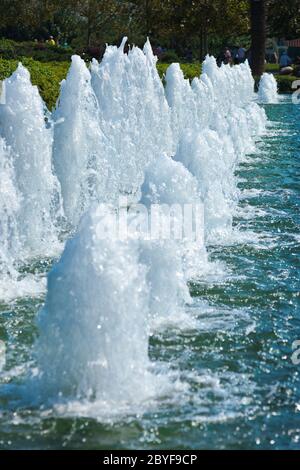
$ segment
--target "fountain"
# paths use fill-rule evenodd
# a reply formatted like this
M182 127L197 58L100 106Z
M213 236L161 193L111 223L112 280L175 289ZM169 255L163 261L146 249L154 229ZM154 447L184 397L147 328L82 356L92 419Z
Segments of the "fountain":
M61 85L61 90L56 109L53 114L54 126L53 160L55 170L61 184L64 212L68 222L72 228L76 228L81 216L88 208L92 201L104 201L108 194L115 194L113 175L109 171L108 154L110 150L107 140L101 130L99 123L99 110L98 103L91 85L91 77L84 61L79 56L73 56L71 66L67 78Z
M278 103L279 98L278 93L277 81L273 75L268 73L264 73L261 78L260 80L258 94L258 98L261 103L266 104L274 104Z
M31 85L29 72L20 64L10 78L5 80L5 103L0 108L0 133L11 149L12 163L15 176L15 184L20 196L20 209L18 213L18 234L22 249L20 258L49 255L57 251L57 235L58 231L56 225L58 219L61 214L60 201L60 188L57 178L53 173L51 160L52 146L52 130L46 123L47 113L43 102L40 97L37 87Z
M264 132L266 119L264 112L253 102L254 96L254 83L248 63L233 67L227 66L218 67L214 58L207 56L202 67L203 72L199 79L195 78L191 85L185 80L178 64L172 64L166 72L166 96L172 112L172 125L176 151L175 160L182 162L186 167L198 180L199 190L205 208L205 232L207 241L218 242L224 238L230 237L232 228L232 219L238 198L238 193L234 174L238 162L244 157L246 153L252 151L255 137Z
M13 265L14 259L18 256L18 252L20 249L18 237L17 222L17 216L20 206L20 196L16 188L15 178L12 163L12 158L11 153L5 144L4 140L0 136L0 167L1 181L0 204L0 271L3 285L3 289L8 276L16 278L16 271Z
M207 259L204 243L204 229L202 213L196 213L198 206L202 207L198 191L197 181L181 163L175 161L169 157L163 156L150 164L145 174L145 180L142 187L141 203L149 209L157 205L160 209L159 213L160 221L155 227L151 226L152 239L142 242L142 260L149 268L147 275L148 282L151 287L150 292L151 305L150 310L154 318L166 317L171 320L181 316L185 305L192 302L187 286L187 281L200 274ZM157 228L164 234L164 228L167 228L164 239L155 236ZM184 230L191 228L189 233ZM192 212L186 212L187 207ZM199 224L195 228L195 223Z
M35 348L39 375L32 380L41 399L61 399L71 397L75 399L93 399L107 401L129 401L142 400L152 393L153 384L149 370L148 347L148 287L146 281L146 267L139 262L138 243L133 240L122 241L101 237L101 227L104 219L111 215L97 205L84 215L75 236L67 242L65 249L59 262L50 273L48 279L48 291L45 306L38 318L39 337Z
M119 189L122 194L138 194L142 182L145 168L157 155L170 154L172 145L169 117L169 108L165 98L163 86L156 70L154 56L146 46L146 56L138 47L133 47L128 54L124 54L124 48L127 38L124 38L120 47L112 46L108 47L100 65L94 60L92 64L92 84L99 103L101 126L104 133L108 138L114 151L110 153L110 160L119 181Z
M148 356L148 336L161 320L181 319L186 305L192 302L187 282L202 276L208 264L206 244L221 243L231 238L233 217L239 195L235 175L238 163L254 148L255 140L265 130L266 114L254 101L254 82L248 64L218 67L213 56L205 59L202 75L191 83L185 79L178 64L172 64L167 71L165 90L156 70L156 59L147 40L143 51L134 47L124 54L125 37L120 47L108 46L101 64L94 60L90 71L82 59L74 55L67 78L62 83L57 106L51 116L46 109L25 68L21 65L6 82L6 102L0 109L0 160L1 181L0 220L1 240L0 268L6 277L18 277L16 262L30 256L45 256L56 246L59 233L68 229L70 237L60 259L50 272L45 306L38 316L38 337L33 351L39 373L29 379L40 401L62 402L71 399L113 403L143 401L156 394L156 377L151 371L152 364ZM125 238L103 237L103 224L119 215L119 195L127 195L129 220L134 223L136 203L142 204L148 215L155 204L161 209L161 224L167 224L173 213L173 224L167 236L138 236L131 230ZM192 237L182 230L185 225L184 208L191 209L189 216L192 221Z

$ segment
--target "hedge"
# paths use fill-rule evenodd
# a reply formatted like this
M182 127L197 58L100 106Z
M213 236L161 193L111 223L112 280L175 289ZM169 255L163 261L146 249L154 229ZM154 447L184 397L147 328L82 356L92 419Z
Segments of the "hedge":
M200 76L202 67L200 63L195 63L191 64L185 63L181 63L180 65L186 79L192 80L193 78L198 77ZM162 63L158 62L157 67L160 77L163 79L167 70L170 65L169 63Z
M24 66L27 67L31 75L31 79L33 84L38 86L40 92L42 97L50 110L55 106L59 93L60 83L66 76L70 65L70 61L60 62L62 61L40 62L27 57L21 59ZM18 65L18 60L15 59L11 60L0 58L0 81L11 75ZM201 71L201 63L195 63L193 64L181 64L181 65L185 78L192 80L195 77L200 75ZM292 92L292 84L296 77L286 76L274 75L278 82L280 92L285 93ZM158 63L157 67L160 77L163 78L169 65L164 63Z
M4 39L0 39L0 58L7 59L12 59L19 60L25 57L32 58L37 61L42 62L53 62L70 61L72 54L74 53L72 49L68 47L67 48L50 45L46 43L30 42L31 41L21 42L16 42L12 40Z
M298 78L294 76L274 75L276 79L278 84L278 88L280 93L291 93L294 91L292 87L293 82L299 80L300 80L299 76Z
M22 63L29 71L31 75L31 80L33 84L38 86L41 95L50 110L55 106L59 94L60 82L66 77L70 62L61 62L41 63L29 58L22 59ZM0 81L11 75L17 67L18 63L18 60L12 60L0 59Z
M71 62L48 62L48 63L36 61L30 58L21 59L23 65L28 68L31 75L31 79L33 84L38 86L40 92L49 109L51 109L55 106L59 93L60 83L66 76ZM17 67L19 60L9 60L0 58L0 80L3 80L11 75ZM182 69L186 78L191 79L200 75L201 69L200 64L181 64ZM160 63L157 68L162 79L169 65Z

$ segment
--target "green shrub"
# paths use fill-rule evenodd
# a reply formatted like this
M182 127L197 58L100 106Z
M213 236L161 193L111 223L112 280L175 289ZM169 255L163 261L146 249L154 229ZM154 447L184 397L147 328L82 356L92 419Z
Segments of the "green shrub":
M194 63L192 64L180 64L182 70L186 79L193 80L193 78L198 77L200 76L201 72L201 64L199 63ZM160 77L163 79L170 64L158 62L157 67Z
M61 62L41 63L29 58L23 58L22 63L29 71L31 75L31 80L33 84L38 86L41 95L50 110L55 106L59 93L60 83L66 76L70 63L68 62ZM10 60L0 59L0 80L3 80L11 75L17 67L18 63L18 60Z
M271 72L276 73L274 72L279 72L279 65L277 64L266 64L266 68L265 66L266 72Z
M163 79L169 66L171 65L169 64L158 62L157 64L157 68L160 78Z
M202 69L202 64L198 63L193 63L195 64L181 64L181 67L183 71L185 78L189 78L187 79L192 80L196 77L200 77L200 76Z
M72 49L55 46L50 45L46 43L30 42L16 42L11 40L3 39L0 42L0 58L7 59L17 59L19 60L24 57L28 57L32 58L41 62L60 61L69 61L73 52Z
M0 40L0 56L7 59L16 57L15 56L15 45L14 41L9 40L5 39L1 39L3 40Z
M275 75L276 80L277 80L279 92L282 93L291 93L295 90L293 90L292 85L294 81L299 80L299 77L298 79L294 76Z
M60 83L66 76L70 65L70 61L61 61L41 62L26 57L21 60L24 66L27 67L31 75L31 79L33 84L38 86L41 95L50 110L54 107L59 95ZM17 67L19 60L15 59L11 60L0 58L0 81L10 76ZM274 75L277 80L280 93L292 93L292 83L298 78L290 76L286 76ZM195 63L193 64L181 64L185 78L191 80L195 77L199 76L201 72L201 63ZM163 80L166 72L170 64L158 62L157 67L160 76ZM256 86L259 80L256 77ZM7 43L7 48L10 46Z
M160 59L162 62L172 64L170 63L175 63L180 62L180 60L178 56L175 51L171 50L167 51L162 54L161 53Z

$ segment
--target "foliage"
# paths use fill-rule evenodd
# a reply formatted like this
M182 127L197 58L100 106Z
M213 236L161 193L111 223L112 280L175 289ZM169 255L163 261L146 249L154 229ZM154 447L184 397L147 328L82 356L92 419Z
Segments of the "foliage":
M42 62L59 61L69 61L73 52L72 49L53 46L49 45L45 43L29 42L16 42L12 40L2 39L0 42L0 57L6 59L19 59L23 57L29 57Z
M130 42L141 46L145 41L146 36L150 36L153 43L161 45L170 49L175 49L177 54L184 56L184 51L188 48L196 51L200 48L206 53L210 44L219 47L228 41L235 42L239 36L248 34L249 28L248 0L186 0L66 0L62 2L58 0L0 0L0 35L19 41L39 39L46 39L51 35L76 47L98 46L107 42L119 43L122 35L128 35Z
M172 63L180 62L180 60L177 54L174 50L169 50L165 52L160 56L160 59L162 62L171 64Z
M184 57L186 49L191 49L201 57L208 51L217 54L224 45L237 45L241 43L248 47L249 43L250 21L249 0L84 0L15 0L0 0L0 36L19 41L45 40L51 35L80 49L91 46L99 46L107 42L119 43L122 35L127 35L130 42L141 46L147 35L155 45L159 45L175 50L178 55ZM279 37L296 38L300 36L300 0L265 0L268 6L268 33L270 37ZM41 53L38 58L46 61L47 57ZM57 52L55 60L60 60L58 51L52 50L53 54Z
M273 64L269 63L265 65L266 72L273 72L271 73L279 72L279 65L277 64Z
M41 95L50 110L54 107L59 94L59 89L60 83L66 76L70 63L68 62L60 62L42 63L29 58L23 58L22 61L23 65L28 68L31 75L31 79L33 84L38 86ZM0 59L0 80L3 80L12 74L18 65L18 60L12 60Z
M23 58L22 61L23 65L27 67L31 75L32 83L38 86L40 92L49 109L51 109L55 106L59 93L60 82L66 77L70 64L69 62L56 62L42 63L29 58ZM18 60L12 60L0 59L0 81L10 76L16 68L18 64ZM185 77L191 80L195 77L200 75L201 71L200 63L196 64L181 64L182 69ZM169 65L164 63L158 63L157 67L161 78L163 78Z
M286 0L282 1L274 0L268 0L268 17L269 35L275 37L290 39L295 39L300 37L300 0Z
M122 33L123 24L126 28L126 20L124 16L128 10L126 3L114 0L67 0L66 4L69 4L69 9L76 12L78 21L77 25L80 39L85 38L84 45L89 46L94 42L103 43L108 42L109 39L117 39ZM111 32L113 32L114 38L111 37ZM60 11L63 13L64 9Z
M181 63L180 65L186 79L193 80L193 78L198 77L200 76L201 72L201 64L199 63L189 64ZM157 67L160 77L163 79L170 64L168 63L164 63L158 62Z
M22 61L23 65L27 67L30 72L32 83L38 87L42 97L50 110L55 106L59 93L60 83L66 76L71 62L39 62L29 58L23 58ZM0 81L10 76L14 71L18 64L18 60L9 60L0 58ZM186 79L193 80L193 78L201 76L201 63L187 64L182 63L181 66L183 72ZM280 92L287 93L292 91L292 84L294 80L298 80L295 77L274 75L278 82ZM158 62L157 67L160 76L163 80L166 72L170 64Z
M292 89L292 85L294 81L298 80L300 79L293 76L291 76L275 75L276 80L277 80L279 92L282 93L291 93L296 90L294 90Z

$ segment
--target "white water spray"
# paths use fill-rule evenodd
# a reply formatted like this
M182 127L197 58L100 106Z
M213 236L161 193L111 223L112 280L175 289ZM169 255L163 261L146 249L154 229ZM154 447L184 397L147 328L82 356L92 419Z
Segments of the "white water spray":
M46 126L46 109L39 95L37 87L31 85L29 72L20 64L17 69L10 78L5 80L5 102L0 109L0 132L11 148L12 162L17 190L20 194L20 209L18 213L18 232L23 251L21 257L42 256L53 251L57 244L57 230L55 226L55 220L60 213L60 188L56 177L53 173L51 160L52 146L52 138L51 129Z
M18 237L17 216L20 206L20 196L16 189L16 185L12 163L11 154L4 141L0 136L0 167L1 181L0 204L0 270L1 278L7 282L7 276L16 277L16 271L13 265L13 261L18 255L18 249L20 249Z
M141 401L153 392L153 382L149 373L148 346L148 289L145 278L146 274L145 266L139 263L137 242L129 240L125 242L102 238L99 231L104 215L100 208L93 208L85 215L74 238L68 241L61 259L49 275L46 304L39 316L38 323L40 334L36 347L36 353L39 370L39 376L36 384L41 397L53 399L74 398L101 400L112 402L135 402L137 398Z
M249 152L253 150L255 137L264 131L266 118L264 112L253 102L254 96L254 83L248 63L233 67L227 66L218 67L214 58L208 56L203 64L203 73L200 78L194 79L191 86L184 78L178 64L170 65L166 75L166 95L172 111L172 123L176 152L175 159L182 162L198 180L199 189L205 208L205 225L206 239L215 242L230 237L232 226L232 220L238 197L238 192L236 187L235 170L239 161Z
M144 176L144 171L148 164L158 156L165 153L170 155L172 146L169 116L169 109L165 97L162 83L159 79L153 55L146 46L146 56L138 47L133 47L127 55L123 51L127 38L124 39L120 47L109 46L100 65L94 60L92 66L92 83L99 103L102 129L109 140L114 151L110 155L110 160L119 181L120 192L124 194L138 194Z
M92 201L105 201L109 193L113 195L115 190L113 176L109 171L109 165L107 159L110 149L107 140L100 129L99 118L99 110L97 100L91 86L91 77L84 61L79 56L73 56L71 66L66 80L62 82L60 96L53 117L55 123L53 153L55 170L61 184L64 209L67 220L75 229L81 216L88 208Z
M204 273L207 257L204 240L222 243L231 237L232 221L238 197L235 172L239 161L254 148L255 140L264 130L266 115L254 101L254 83L248 64L218 67L214 58L208 57L203 65L203 73L190 84L175 63L167 70L165 91L156 69L156 61L148 40L143 51L134 47L124 54L125 38L120 47L108 46L102 63L93 62L91 74L80 57L73 57L68 77L62 84L60 97L54 114L54 145L51 127L44 122L49 117L35 87L31 86L28 72L21 66L7 82L5 103L0 113L0 131L7 143L0 141L0 168L6 188L0 201L1 229L3 235L1 260L8 276L13 268L18 240L34 253L43 253L45 244L55 243L59 218L54 215L55 210L61 215L58 178L60 182L65 216L72 230L78 229L77 234L67 243L61 259L49 275L46 304L38 319L39 336L35 351L39 374L32 382L42 400L58 401L71 399L90 400L113 403L142 401L155 394L155 381L148 356L148 335L156 319L180 318L191 299L188 288L188 281ZM121 193L129 196L129 205L140 200L148 209L154 204L173 206L203 205L205 218L200 228L201 236L195 240L175 239L139 240L130 234L128 240L104 239L100 235L103 218L98 208L89 209L92 203L112 202L112 215L117 212L116 203ZM55 175L50 166L53 153ZM20 256L25 258L23 247Z
M266 73L264 73L261 78L260 81L259 85L258 98L261 103L266 104L277 104L279 99L277 82L275 78L272 74Z

